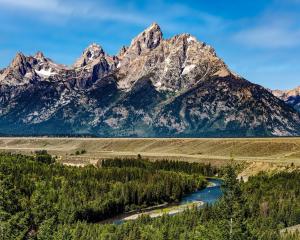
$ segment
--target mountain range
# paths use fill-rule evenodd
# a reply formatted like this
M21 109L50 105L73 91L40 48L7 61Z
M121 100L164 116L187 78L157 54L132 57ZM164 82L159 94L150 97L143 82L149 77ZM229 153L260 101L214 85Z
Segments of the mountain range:
M272 93L276 96L283 100L288 104L295 108L296 110L300 112L300 86L294 89L290 90L284 90L286 91L280 90L273 90Z
M221 58L219 58L212 47L188 34L180 34L168 39L164 38L160 27L155 22L132 40L130 46L123 46L118 54L114 56L108 55L100 45L95 44L89 45L71 67L56 63L39 52L32 56L26 56L19 52L7 68L0 70L0 134L5 135L89 135L105 137L215 137L274 136L294 136L300 134L300 115L295 109L299 109L299 95L293 101L286 92L271 92L263 87L252 83L231 71Z

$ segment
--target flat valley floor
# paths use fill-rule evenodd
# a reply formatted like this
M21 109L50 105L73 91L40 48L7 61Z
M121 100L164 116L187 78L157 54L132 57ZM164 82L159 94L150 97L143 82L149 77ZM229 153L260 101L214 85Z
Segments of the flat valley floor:
M0 151L28 154L34 153L34 151L43 149L54 155L58 156L59 161L65 164L76 165L96 164L98 160L116 157L135 157L139 154L143 157L153 160L158 159L167 159L200 162L209 162L214 165L224 165L232 158L237 161L245 162L248 166L246 171L252 172L249 174L245 173L245 175L251 175L258 171L277 169L293 166L300 167L300 138L62 138L40 137L4 137L0 139ZM82 149L86 152L81 154ZM77 150L80 154L76 155Z

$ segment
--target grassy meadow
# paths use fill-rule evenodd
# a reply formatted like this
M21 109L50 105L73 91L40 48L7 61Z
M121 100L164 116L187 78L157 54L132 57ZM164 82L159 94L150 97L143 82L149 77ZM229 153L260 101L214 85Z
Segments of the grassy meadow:
M300 167L300 138L196 138L97 138L75 138L25 137L7 137L5 138L0 138L0 151L4 151L27 154L32 154L34 151L42 149L46 150L51 154L58 156L59 161L71 165L77 165L96 164L99 159L118 157L134 157L139 154L144 158L149 158L150 160L161 159L167 159L197 162L209 162L214 165L224 165L232 158L237 161L245 162L247 166L244 173L245 176L254 174L260 171L284 168L288 166L293 166Z

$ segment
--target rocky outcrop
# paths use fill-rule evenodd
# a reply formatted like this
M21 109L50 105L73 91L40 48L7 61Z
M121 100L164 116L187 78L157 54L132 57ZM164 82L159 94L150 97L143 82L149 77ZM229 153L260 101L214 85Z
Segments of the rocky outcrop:
M57 64L39 52L32 56L25 56L19 53L8 67L0 72L0 134L19 135L59 135L72 134L76 135L115 136L159 137L166 136L198 137L203 136L288 136L300 134L300 118L298 113L291 107L262 87L251 83L232 72L218 56L212 47L188 34L181 34L166 40L159 26L154 23L132 40L130 46L123 46L117 56L110 56L97 44L90 45L71 67Z

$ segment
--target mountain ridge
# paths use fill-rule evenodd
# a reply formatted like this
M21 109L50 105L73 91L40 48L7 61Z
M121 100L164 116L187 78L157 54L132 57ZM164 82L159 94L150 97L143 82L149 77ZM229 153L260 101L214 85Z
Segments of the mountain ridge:
M299 112L300 112L300 86L299 86L295 88L290 90L273 90L272 93L276 96L284 101L289 105L293 107Z
M47 135L65 134L105 136L165 137L174 136L183 137L218 136L291 136L300 134L300 117L296 111L262 87L246 80L232 72L212 47L188 34L180 34L165 40L158 24L154 23L132 40L128 47L123 46L117 56L109 56L99 44L90 44L72 66L57 64L39 52L32 56L28 56L18 53L10 65L0 72L0 133L4 134Z

